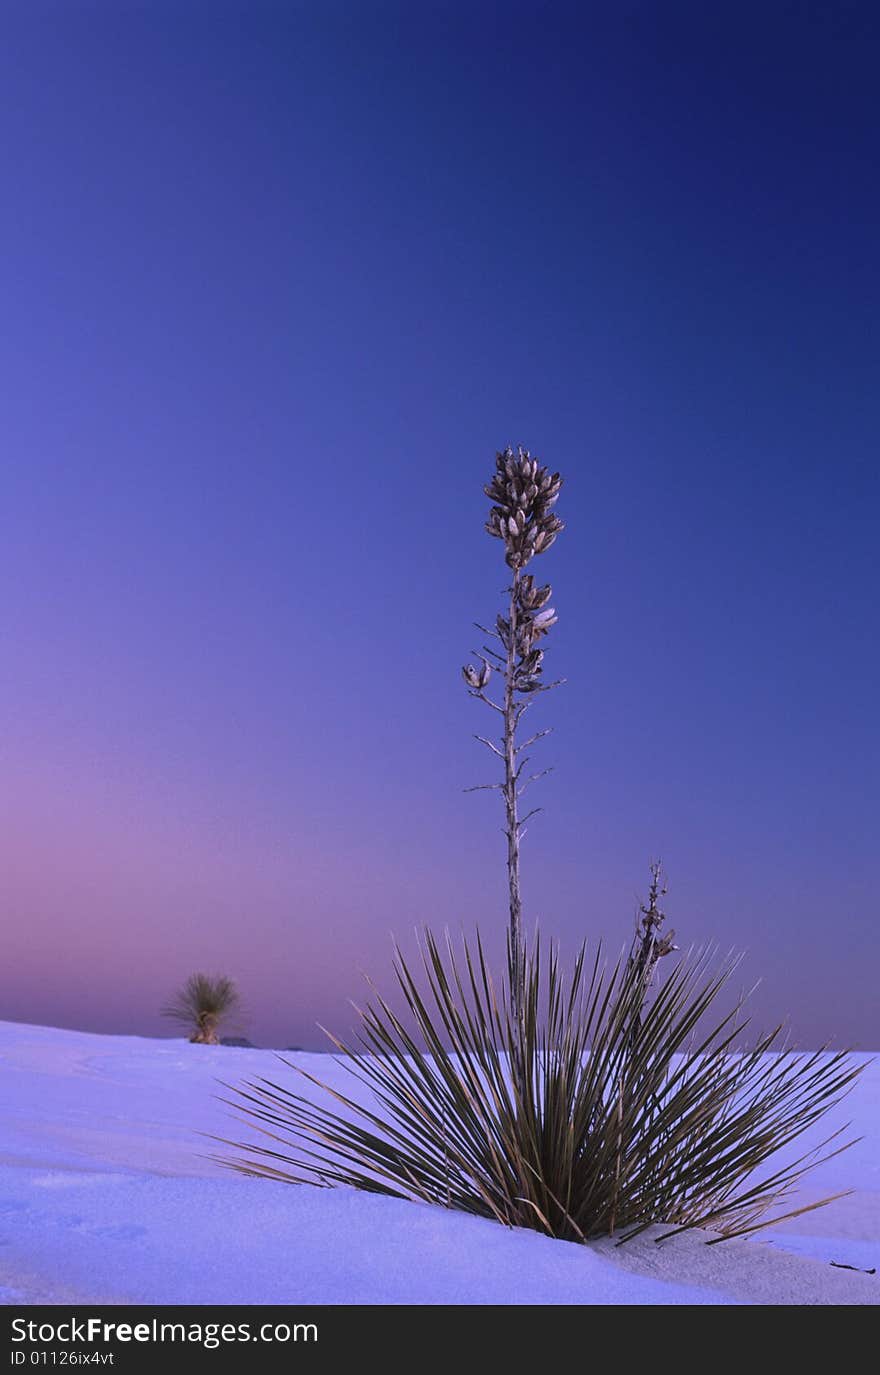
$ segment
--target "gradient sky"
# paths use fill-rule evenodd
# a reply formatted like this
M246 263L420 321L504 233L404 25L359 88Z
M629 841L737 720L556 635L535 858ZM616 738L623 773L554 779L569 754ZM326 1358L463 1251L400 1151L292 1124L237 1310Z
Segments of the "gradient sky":
M0 872L3 967L0 1016L105 1031L169 1034L156 1009L193 968L222 969L240 980L254 1041L320 1046L316 1019L346 1032L365 969L387 988L391 931L408 943L419 922L502 932L506 918L500 807L495 794L461 795L492 763L470 735L492 725L458 675L505 582L498 544L482 531L495 449L520 442L563 473L565 534L535 569L553 581L559 618L547 664L569 681L532 713L555 728L541 762L555 765L524 847L526 914L570 948L583 935L626 941L651 858L662 855L670 880L667 910L682 939L746 948L759 1022L790 1014L796 1039L876 1046L880 652L877 636L880 13L875 5L367 3L41 4L4 5L0 49L2 336Z

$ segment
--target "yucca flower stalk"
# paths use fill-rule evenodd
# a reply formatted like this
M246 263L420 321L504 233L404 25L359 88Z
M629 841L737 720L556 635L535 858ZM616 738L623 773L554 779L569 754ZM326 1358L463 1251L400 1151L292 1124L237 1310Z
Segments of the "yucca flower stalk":
M522 572L534 557L550 549L564 525L553 511L563 480L523 449L508 448L496 455L495 473L484 489L493 504L485 528L490 535L503 541L506 563L513 576L507 591L506 615L498 614L494 630L477 626L501 645L500 651L486 644L477 655L479 666L465 665L461 671L469 692L502 717L502 735L497 739L475 736L503 762L503 779L467 790L499 790L503 795L506 823L509 921L508 940L511 1003L515 1020L522 1017L524 989L524 946L520 867L520 846L528 819L541 809L536 807L520 817L520 800L527 787L551 769L525 775L529 757L523 752L550 732L545 728L521 744L517 741L518 728L535 695L559 684L542 680L544 651L541 642L558 619L553 608L548 605L552 592L550 585L537 586L532 575ZM495 701L487 691L493 668L502 676L502 701Z
M660 931L666 916L660 907L660 901L668 892L663 876L661 863L657 861L651 864L651 880L647 902L640 904L633 938L627 962L627 973L632 979L635 992L629 1028L623 1034L624 1051L621 1060L617 1093L617 1143L615 1163L615 1188L609 1220L609 1232L613 1234L617 1221L617 1202L624 1183L625 1157L624 1123L628 1100L640 1087L634 1064L637 1045L649 992L659 960L677 949L674 943L675 931L670 930L661 936ZM659 1104L654 1102L659 1113Z

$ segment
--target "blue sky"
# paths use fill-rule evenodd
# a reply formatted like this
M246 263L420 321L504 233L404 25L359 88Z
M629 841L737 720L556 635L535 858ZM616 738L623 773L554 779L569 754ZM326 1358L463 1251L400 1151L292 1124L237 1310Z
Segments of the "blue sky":
M4 629L2 878L11 981L0 1016L153 1033L169 985L205 964L240 978L255 1040L319 1044L315 1020L346 1026L363 967L382 980L390 939L422 923L504 930L503 840L492 794L461 795L486 767L471 733L487 726L457 676L505 581L496 543L483 534L483 490L497 447L521 442L564 475L564 534L542 562L560 616L547 659L568 684L542 706L549 776L524 854L527 915L570 946L583 935L625 941L650 858L662 855L670 877L669 916L685 940L746 947L761 1020L789 1014L798 1038L876 1045L874 884L878 821L877 471L878 393L878 12L868 5L179 4L10 6L0 64L4 379L0 599Z

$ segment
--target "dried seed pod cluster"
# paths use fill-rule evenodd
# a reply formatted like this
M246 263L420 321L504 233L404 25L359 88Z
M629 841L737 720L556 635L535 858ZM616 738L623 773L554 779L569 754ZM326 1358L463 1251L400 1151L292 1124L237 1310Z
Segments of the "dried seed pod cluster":
M537 588L532 575L526 574L517 581L513 590L513 616L510 620L499 614L496 620L496 632L505 650L510 650L512 641L516 657L513 668L513 686L515 691L527 694L541 689L543 650L535 647L535 642L548 632L558 619L553 608L545 606L553 591L549 584ZM511 619L515 628L511 631Z
M660 928L665 920L665 914L660 906L660 900L668 891L663 878L661 863L656 862L651 865L652 880L647 904L640 905L639 920L632 958L637 958L649 977L658 960L678 949L674 942L675 930L671 929L661 936Z
M535 644L558 621L554 609L547 604L552 594L550 585L537 585L533 576L521 571L533 556L550 548L564 524L552 511L562 486L562 478L532 458L528 450L507 448L496 455L495 472L484 490L494 501L486 527L490 534L504 541L506 562L514 571L508 615L497 615L494 632L505 651L504 657L488 651L516 693L529 694L541 689L543 651ZM490 677L490 664L484 659L480 668L467 664L461 671L470 692L481 695Z
M512 569L522 569L534 555L548 550L563 527L562 521L551 512L563 482L558 473L551 474L547 468L531 457L528 450L518 447L516 451L509 447L496 455L496 470L491 481L485 488L486 495L494 502L486 526L487 532L505 542L506 561Z

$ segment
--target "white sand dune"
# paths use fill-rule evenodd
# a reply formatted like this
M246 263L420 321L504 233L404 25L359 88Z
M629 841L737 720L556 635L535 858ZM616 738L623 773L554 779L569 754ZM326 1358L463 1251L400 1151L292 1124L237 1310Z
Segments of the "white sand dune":
M850 1187L854 1195L753 1238L710 1246L696 1233L657 1244L649 1234L621 1248L607 1241L580 1247L441 1209L342 1190L319 1190L239 1177L223 1171L203 1154L215 1148L199 1134L241 1135L221 1101L219 1081L259 1075L294 1077L269 1051L190 1046L186 1041L103 1036L0 1022L2 1122L0 1129L0 1301L10 1304L50 1302L190 1303L857 1304L880 1302L880 1278L831 1265L880 1266L880 1064L871 1064L840 1114L864 1140L820 1170L803 1192L802 1201ZM328 1056L288 1056L331 1081L342 1074Z

